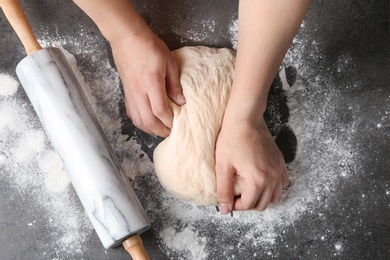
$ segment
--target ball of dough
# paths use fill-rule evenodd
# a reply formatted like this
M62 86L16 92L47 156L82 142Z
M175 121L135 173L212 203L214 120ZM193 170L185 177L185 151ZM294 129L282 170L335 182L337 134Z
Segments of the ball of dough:
M177 61L179 66L180 80L186 100L186 104L180 107L171 102L170 103L174 116L174 121L170 136L160 143L154 151L154 164L157 177L164 188L179 199L190 201L199 204L208 205L217 204L215 164L215 144L221 126L224 113L228 100L233 80L235 57L235 52L225 48L221 49L198 46L200 47L185 47L171 52ZM243 182L237 175L233 183L235 195L240 195L242 190Z

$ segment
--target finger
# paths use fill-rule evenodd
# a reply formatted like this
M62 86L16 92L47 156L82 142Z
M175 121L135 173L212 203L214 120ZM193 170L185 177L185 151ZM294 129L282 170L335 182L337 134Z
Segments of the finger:
M234 205L234 210L249 210L254 208L256 204L259 199L261 193L262 193L264 186L265 181L261 181L259 185L253 182L248 182L248 184L245 188L240 197L235 200Z
M284 188L288 186L289 185L289 181L288 172L286 167L284 161L282 162L283 164L281 170L282 171L281 175L282 187Z
M225 165L220 165L216 164L216 176L217 196L221 213L223 214L227 214L232 211L233 205L234 196L233 193L233 181L234 169Z
M153 135L157 135L163 137L167 137L170 133L170 129L157 118L154 114L152 110L150 102L147 96L139 95L137 98L137 105L134 101L134 109L132 105L132 108L136 111L131 114L137 117L132 119L134 124L143 131Z
M142 130L143 126L141 115L138 110L138 108L136 102L133 102L131 95L126 95L126 91L125 94L125 100L126 114L132 121L134 126L135 126L140 129L149 134L154 134L151 132L143 129Z
M272 197L274 188L274 184L270 183L267 183L269 184L265 186L260 196L258 201L254 207L253 208L257 210L261 211L265 210L268 206Z
M275 186L270 202L274 204L276 204L280 201L282 194L282 182L279 180Z
M169 128L172 128L173 122L173 114L171 108L169 107L167 94L166 93L165 85L165 81L161 81L157 80L153 82L154 86L150 91L148 94L149 101L153 115L159 119L163 124Z
M168 95L172 101L178 105L184 105L186 102L185 98L183 94L182 88L180 83L179 72L178 68L177 63L172 57L170 60L169 58L167 62L166 83L166 90Z

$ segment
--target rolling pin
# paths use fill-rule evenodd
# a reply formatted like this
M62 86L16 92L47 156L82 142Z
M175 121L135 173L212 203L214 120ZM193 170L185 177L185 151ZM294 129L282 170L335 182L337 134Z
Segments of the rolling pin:
M16 67L16 73L44 128L53 146L61 158L75 190L89 218L103 245L107 249L122 244L131 255L133 259L150 259L144 249L139 235L150 227L150 221L147 216L106 137L71 68L61 50L56 48L42 48L35 38L22 9L17 0L0 0L0 6L25 47L28 56L23 59Z

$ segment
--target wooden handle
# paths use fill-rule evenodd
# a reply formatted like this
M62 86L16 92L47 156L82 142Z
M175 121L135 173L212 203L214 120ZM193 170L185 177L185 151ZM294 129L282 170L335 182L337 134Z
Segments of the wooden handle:
M143 246L142 240L139 234L136 234L123 241L122 244L126 250L131 256L133 260L148 260L150 259L148 255Z
M25 15L18 1L19 0L0 0L0 7L2 8L5 15L18 36L22 43L28 55L29 55L38 50L42 49L42 48L37 41L34 35Z

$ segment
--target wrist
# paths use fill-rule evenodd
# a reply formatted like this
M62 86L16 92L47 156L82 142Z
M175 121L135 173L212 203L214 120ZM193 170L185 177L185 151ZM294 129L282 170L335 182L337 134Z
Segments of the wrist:
M114 1L108 0L93 1L79 0L73 0L95 23L105 38L110 42L116 41L118 39L125 38L147 31L151 31L147 24L137 12L128 0L118 0Z
M141 17L138 14L137 17L133 17L132 19L123 17L119 17L115 23L111 23L105 24L98 26L103 35L107 40L111 44L125 38L130 38L137 35L143 34L145 35L152 32L151 30Z
M232 95L226 108L223 120L223 126L233 127L238 124L246 124L251 125L257 127L260 125L265 125L265 121L263 115L265 111L266 107L266 98L256 99L243 97L239 98Z
M238 85L236 80L233 85L227 106L225 112L225 117L228 119L232 118L233 121L239 120L242 121L252 121L262 116L266 109L268 93L269 88L265 87L264 88L256 87L250 87L250 83L248 82Z

